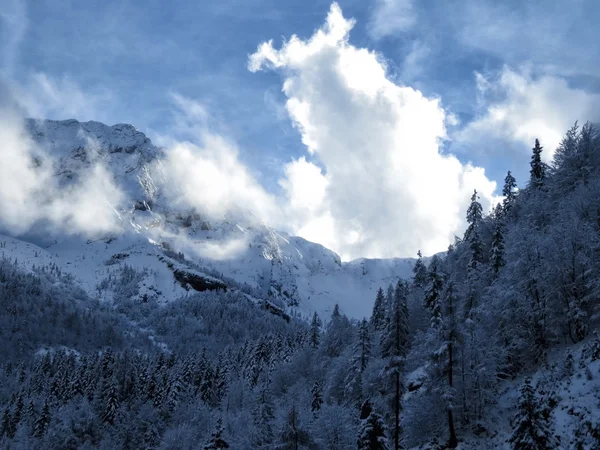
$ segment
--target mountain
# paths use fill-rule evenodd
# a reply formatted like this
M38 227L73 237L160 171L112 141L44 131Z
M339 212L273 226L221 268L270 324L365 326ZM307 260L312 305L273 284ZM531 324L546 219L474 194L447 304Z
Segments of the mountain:
M600 449L600 301L600 133L592 123L570 129L549 166L541 161L541 144L534 144L530 181L517 191L514 177L506 176L504 201L486 217L475 193L467 212L469 228L444 255L416 265L411 283L399 283L371 303L376 286L390 281L413 265L407 260L358 260L347 263L323 247L272 229L247 211L217 216L205 205L182 207L170 190L179 180L169 179L168 155L131 126L30 121L27 125L39 151L30 164L43 181L22 217L35 219L19 237L0 237L0 448L89 449L95 448L368 449ZM326 320L302 320L316 310L323 316L338 301ZM344 312L360 317L372 311L369 320L351 320ZM111 198L110 209L97 207ZM32 214L31 204L45 214Z
M131 294L140 298L153 298L161 302L169 302L194 290L224 288L239 289L256 299L267 302L292 314L308 316L314 311L327 317L337 303L345 314L356 318L369 317L377 288L396 282L398 278L410 276L414 259L360 259L344 263L334 252L318 244L275 230L251 214L230 213L215 217L203 204L190 208L173 201L166 191L178 184L162 169L167 150L157 147L141 132L131 125L121 124L110 126L97 122L38 120L28 119L25 126L36 146L51 158L53 175L60 187L76 186L95 167L100 166L105 170L114 186L122 193L117 204L111 205L118 216L118 229L91 239L54 227L50 229L35 227L23 235L11 235L4 253L18 259L24 267L51 261L73 277L88 294L110 302L115 294L107 281L126 266L140 274L137 289ZM237 249L231 258L226 254L231 247Z

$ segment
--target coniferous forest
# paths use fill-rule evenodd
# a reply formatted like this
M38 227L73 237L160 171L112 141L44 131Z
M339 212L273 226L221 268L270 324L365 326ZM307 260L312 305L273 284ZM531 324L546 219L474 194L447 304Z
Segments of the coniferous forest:
M399 279L391 286L381 286L375 298L363 300L373 305L372 316L356 321L343 315L343 297L329 318L315 315L310 320L274 314L252 302L241 292L207 291L164 304L152 299L132 300L136 285L135 268L124 272L116 282L122 287L112 304L91 298L56 266L41 266L26 274L11 258L0 261L0 447L8 449L325 449L389 450L403 448L438 449L600 449L600 282L600 131L595 125L573 126L566 134L551 163L545 163L543 143L533 142L529 180L516 180L508 171L502 193L504 199L486 216L475 192L465 213L469 227L444 253L417 259L411 279Z

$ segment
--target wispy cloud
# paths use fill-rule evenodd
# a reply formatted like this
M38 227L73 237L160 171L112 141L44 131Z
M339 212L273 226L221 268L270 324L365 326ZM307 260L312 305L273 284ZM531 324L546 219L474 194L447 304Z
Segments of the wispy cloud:
M414 0L376 0L375 6L370 20L368 24L368 29L370 34L373 38L378 39L392 35L396 35L411 29L417 23L417 12L414 4Z
M0 9L0 75L3 73L5 77L9 77L13 75L14 68L18 61L19 48L28 26L25 2L21 0L4 0Z

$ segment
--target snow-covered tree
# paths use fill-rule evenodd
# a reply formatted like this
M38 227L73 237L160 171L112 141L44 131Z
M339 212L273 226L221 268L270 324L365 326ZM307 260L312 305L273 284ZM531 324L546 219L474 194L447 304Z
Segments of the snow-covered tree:
M513 431L509 439L512 449L517 450L549 450L559 448L558 442L553 433L553 428L545 414L529 378L527 378L521 386L517 412L512 421Z
M314 312L312 320L310 327L310 342L313 349L317 349L320 343L321 325L321 321L317 313Z
M544 185L546 174L546 166L544 162L542 162L541 156L543 148L540 144L538 139L536 138L534 148L532 149L532 153L530 165L530 186L535 189L538 189Z
M427 268L422 259L422 255L420 249L417 253L418 258L413 268L413 286L420 288L424 287L427 281Z
M311 411L316 415L321 408L323 401L323 382L320 380L316 380L311 389L312 398L311 405Z
M510 171L508 171L504 181L504 185L503 187L502 194L504 197L502 205L504 214L508 215L515 203L516 195L515 189L517 188L516 180Z
M44 436L47 431L50 424L51 417L50 416L50 411L49 404L45 401L39 416L36 421L34 431L35 436L40 437Z
M372 404L366 399L361 408L361 413L360 417L361 421L358 433L357 444L358 450L389 450L388 440L386 435L387 431L385 424L382 418L373 408Z
M204 450L217 450L229 448L229 444L225 440L223 437L224 429L221 417L217 421L215 429L208 443L204 446Z
M382 288L380 287L377 292L370 321L372 326L375 331L381 331L385 326L386 309L386 305L384 293Z
M490 258L491 268L496 276L500 270L505 264L505 253L504 230L504 224L501 218L495 217L494 230L492 236L492 243L490 251Z

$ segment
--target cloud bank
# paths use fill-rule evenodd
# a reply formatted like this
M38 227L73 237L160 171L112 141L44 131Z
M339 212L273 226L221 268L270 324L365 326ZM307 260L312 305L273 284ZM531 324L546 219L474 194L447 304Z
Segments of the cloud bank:
M459 233L464 225L464 215L472 189L477 188L486 209L494 200L495 183L487 179L484 169L462 164L454 155L441 154L440 143L446 136L445 124L448 116L437 99L429 99L410 87L398 86L388 78L385 64L377 53L349 44L349 34L355 22L343 17L340 7L333 3L324 26L306 41L293 36L277 50L271 41L262 43L249 58L248 66L251 71L276 70L282 75L287 112L300 133L309 155L322 166L302 158L287 164L281 184L287 195L286 213L293 231L306 238L323 244L339 252L343 258L404 256L413 255L421 248L426 254L444 250L455 233Z
M41 225L46 229L71 234L80 234L92 236L122 229L119 215L115 208L123 202L123 195L113 182L111 175L100 165L93 166L83 174L78 182L64 186L59 186L53 170L53 162L50 156L37 146L24 128L24 122L12 109L0 108L0 135L2 139L0 146L0 224L14 233L25 233L33 227Z

